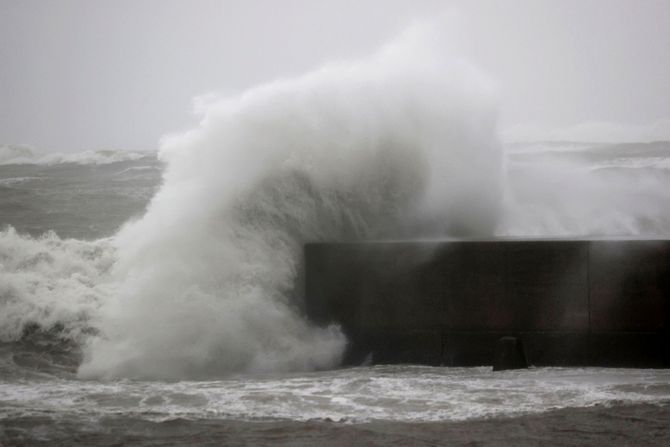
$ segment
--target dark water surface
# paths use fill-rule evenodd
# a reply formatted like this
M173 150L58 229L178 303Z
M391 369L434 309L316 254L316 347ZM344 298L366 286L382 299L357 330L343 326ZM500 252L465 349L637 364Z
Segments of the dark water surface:
M438 445L461 446L660 446L670 445L670 403L658 404L617 405L562 409L534 415L453 422L412 423L400 422L379 422L352 424L323 421L276 421L254 422L231 420L201 420L177 419L161 422L150 422L122 416L110 416L91 425L83 415L56 422L48 415L5 419L0 427L0 442L7 446L22 445L47 446L221 446L269 445L280 446L431 446Z

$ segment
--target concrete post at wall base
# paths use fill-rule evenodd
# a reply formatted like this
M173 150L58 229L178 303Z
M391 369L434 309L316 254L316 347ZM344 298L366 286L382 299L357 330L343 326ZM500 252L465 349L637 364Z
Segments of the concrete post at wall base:
M528 368L528 365L523 346L522 341L515 337L507 336L501 338L496 341L495 348L493 366L493 371L499 371L513 369L519 369Z

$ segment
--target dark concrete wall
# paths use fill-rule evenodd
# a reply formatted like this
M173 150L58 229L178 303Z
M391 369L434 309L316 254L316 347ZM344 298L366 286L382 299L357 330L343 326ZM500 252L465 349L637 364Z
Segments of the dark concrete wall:
M306 308L308 316L318 324L339 323L350 340L345 362L353 365L371 357L375 363L414 363L461 366L491 364L495 340L507 334L523 339L529 363L537 365L589 365L670 367L670 241L547 241L487 241L306 244L305 249L306 271Z

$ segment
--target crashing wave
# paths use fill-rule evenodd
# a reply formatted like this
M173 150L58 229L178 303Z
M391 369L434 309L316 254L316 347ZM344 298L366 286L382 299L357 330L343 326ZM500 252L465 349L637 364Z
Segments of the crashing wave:
M101 334L88 342L80 372L81 377L214 377L233 372L304 370L333 367L339 363L346 341L338 327L315 327L303 317L300 280L303 244L308 241L397 237L418 232L444 234L449 232L491 234L495 226L500 193L501 153L495 130L496 117L495 100L487 83L474 69L461 62L443 62L414 31L369 60L331 65L298 78L274 82L210 104L198 128L165 140L159 156L167 163L162 186L142 219L126 226L115 238L119 257L113 273L120 283L117 294L102 308Z
M34 239L9 230L0 234L0 335L4 341L16 340L37 328L81 343L85 354L78 375L99 378L203 378L243 372L305 370L336 367L347 341L337 326L315 327L303 317L302 248L305 242L320 241L457 236L625 236L670 234L670 177L666 173L668 143L624 145L543 143L515 146L504 155L496 133L496 102L486 79L462 61L443 61L415 30L367 61L334 64L298 78L278 81L254 88L240 95L209 102L200 125L187 133L165 139L159 155L165 163L162 185L143 217L128 224L113 238L92 242L58 239L53 233Z
M0 342L10 342L19 340L27 333L36 331L51 332L58 337L80 343L95 330L99 308L111 292L111 285L107 283L109 271L115 260L115 251L107 239L91 242L60 238L52 231L40 237L21 235L11 228L0 231Z

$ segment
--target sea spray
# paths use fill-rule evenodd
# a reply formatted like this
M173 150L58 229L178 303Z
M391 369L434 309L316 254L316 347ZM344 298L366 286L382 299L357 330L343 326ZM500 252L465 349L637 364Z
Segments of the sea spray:
M142 218L125 226L114 239L119 254L113 273L119 284L117 293L103 308L100 335L87 342L81 377L190 378L215 377L230 373L320 369L337 366L347 341L337 326L313 327L302 315L299 283L302 247L306 241L363 239L451 233L494 234L500 195L500 152L495 130L495 100L484 78L463 62L446 62L428 48L426 36L416 28L366 62L333 64L296 79L276 81L209 105L198 128L164 140L160 155L167 164L162 185Z
M607 145L545 142L541 143L508 146L504 199L497 235L510 237L638 237L667 238L670 234L670 142Z

